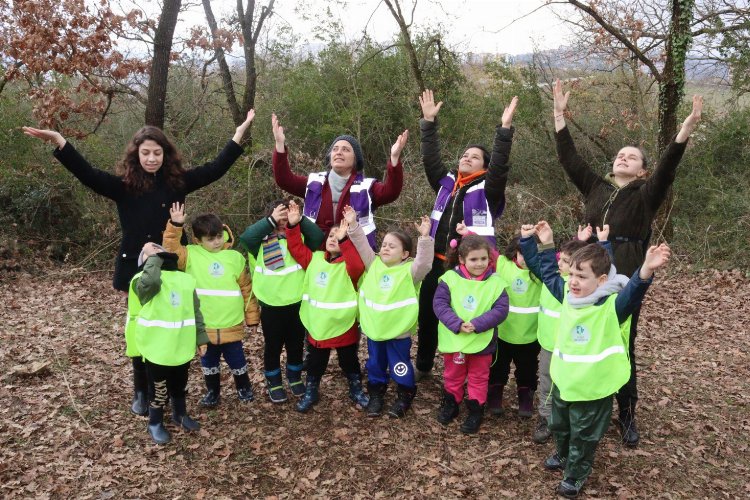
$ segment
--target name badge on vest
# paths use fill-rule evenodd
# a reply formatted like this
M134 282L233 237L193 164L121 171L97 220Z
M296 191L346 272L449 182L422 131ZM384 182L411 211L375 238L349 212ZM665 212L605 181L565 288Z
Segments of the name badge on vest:
M224 266L220 262L216 262L216 261L209 264L209 270L208 268L209 275L218 278L223 276L225 272Z
M479 209L472 209L472 226L487 226L487 212L483 210Z
M525 294L528 289L528 283L524 280L520 278L516 278L515 280L514 278L512 285L512 289L515 293L520 294Z
M180 307L181 303L181 298L180 296L177 292L173 291L171 292L170 293L170 304L174 307Z
M323 288L327 287L328 283L329 276L327 272L323 271L322 271L316 276L315 280L315 284L320 287Z
M468 295L463 299L462 306L468 311L472 311L476 310L477 305L477 301L475 297L472 295Z
M390 275L386 274L381 277L379 284L379 288L382 290L388 290L392 289L393 285L393 280Z
M591 334L589 330L585 326L581 325L576 325L571 331L572 341L577 344L585 344L589 342L591 338Z

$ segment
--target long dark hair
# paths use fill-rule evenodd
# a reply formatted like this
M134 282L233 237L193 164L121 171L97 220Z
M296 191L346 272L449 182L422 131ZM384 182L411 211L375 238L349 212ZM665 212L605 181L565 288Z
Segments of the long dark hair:
M136 193L147 192L153 188L153 176L147 173L141 165L139 157L139 146L148 139L157 143L163 150L163 161L160 168L168 185L174 190L180 190L184 185L183 175L185 171L182 165L181 155L174 145L158 127L150 126L145 126L136 132L128 144L123 157L116 167L116 173L122 176L124 184L129 191Z

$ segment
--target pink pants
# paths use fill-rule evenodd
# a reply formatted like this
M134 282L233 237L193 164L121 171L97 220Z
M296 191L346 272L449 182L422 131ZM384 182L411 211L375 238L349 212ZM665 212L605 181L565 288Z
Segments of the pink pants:
M464 354L464 364L456 364L454 361L454 353L443 354L444 362L444 389L449 393L453 395L458 404L463 400L464 392L464 382L468 380L468 399L476 400L481 404L485 404L487 397L488 384L492 354Z

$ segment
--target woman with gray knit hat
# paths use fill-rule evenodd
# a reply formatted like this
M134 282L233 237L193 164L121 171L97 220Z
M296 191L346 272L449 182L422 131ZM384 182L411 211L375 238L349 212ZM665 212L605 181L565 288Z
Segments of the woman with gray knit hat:
M408 138L408 130L404 131L392 146L384 182L364 176L364 160L360 144L352 135L342 135L334 139L325 157L327 171L311 173L307 175L296 175L291 170L286 149L284 129L280 126L277 116L273 113L272 122L275 144L272 162L275 182L282 189L290 194L304 198L304 208L303 215L314 221L327 236L332 227L339 224L343 217L342 211L344 206L351 205L357 212L359 222L374 250L376 233L373 214L378 207L395 201L400 194L403 183L403 170L400 157Z

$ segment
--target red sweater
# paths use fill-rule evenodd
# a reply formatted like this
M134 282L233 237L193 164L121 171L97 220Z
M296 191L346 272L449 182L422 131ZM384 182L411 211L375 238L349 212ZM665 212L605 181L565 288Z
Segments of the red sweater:
M349 191L357 172L353 172L342 192L335 215L333 212L333 204L330 186L327 180L323 186L321 204L316 222L327 238L330 229L341 221L343 217L342 213L343 207L349 204ZM276 184L283 190L295 196L304 198L307 184L307 175L295 175L290 168L288 157L288 152L280 153L274 148L272 160L273 172ZM384 182L375 181L371 187L373 209L392 202L399 197L403 184L403 170L401 162L393 166L389 160L387 164L387 168ZM325 247L325 238L321 248Z
M352 242L348 238L340 243L341 254L333 258L326 250L324 257L330 263L342 263L346 266L346 270L356 290L359 279L365 271L365 266ZM299 224L288 227L286 233L288 250L299 265L306 270L312 260L313 252L303 243ZM314 339L308 334L308 340L313 347L320 348L333 348L344 347L358 343L359 339L358 323L355 321L351 328L343 334L331 339L320 341Z

